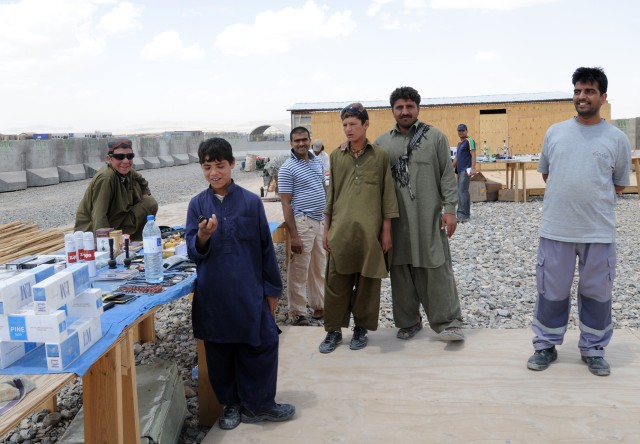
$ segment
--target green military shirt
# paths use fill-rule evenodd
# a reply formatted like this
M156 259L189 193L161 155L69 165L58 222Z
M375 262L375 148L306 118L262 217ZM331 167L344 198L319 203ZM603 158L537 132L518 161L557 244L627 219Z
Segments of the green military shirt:
M400 218L392 221L393 244L392 265L404 265L409 264L414 267L433 268L441 266L445 261L444 244L447 240L444 232L440 229L442 212L454 214L457 203L457 185L452 166L449 143L445 135L435 127L431 127L412 153L409 164L410 187L416 198L412 200L407 187L402 187L394 180L398 199ZM392 167L400 156L405 155L407 145L417 130L417 121L405 136L400 133L397 126L377 139L376 144L382 147L388 152Z
M132 169L126 176L121 176L109 165L105 165L93 177L81 201L76 214L75 230L95 232L99 228L109 228L120 229L127 234L134 234L139 227L132 223L133 206L142 201L144 194L151 194L147 182L140 173Z
M357 158L351 151L347 142L332 152L330 158L331 165L329 186L325 210L325 214L332 215L327 241L338 273L343 274L360 273L367 278L385 278L388 273L384 255L379 239L383 219L398 218L398 205L390 169L389 158L385 151L367 140L365 148Z

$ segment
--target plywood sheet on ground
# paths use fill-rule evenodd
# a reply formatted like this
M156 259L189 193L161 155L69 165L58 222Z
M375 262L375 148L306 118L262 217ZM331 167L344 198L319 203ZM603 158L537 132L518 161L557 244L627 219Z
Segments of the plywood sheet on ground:
M467 342L449 344L438 341L434 333L422 331L411 341L401 341L395 338L396 329L383 329L369 334L369 345L363 350L353 351L348 348L349 332L334 354L322 355L317 350L325 332L316 327L287 327L281 336L279 377L277 401L296 404L297 412L294 420L284 423L242 424L233 431L223 431L215 424L202 444L243 442L262 443L380 443L403 442L430 443L544 443L637 442L640 429L640 341L638 331L616 330L606 354L613 370L609 378L590 375L577 350L578 331L567 332L565 344L559 347L559 359L545 372L532 372L525 367L532 350L530 330L466 330Z

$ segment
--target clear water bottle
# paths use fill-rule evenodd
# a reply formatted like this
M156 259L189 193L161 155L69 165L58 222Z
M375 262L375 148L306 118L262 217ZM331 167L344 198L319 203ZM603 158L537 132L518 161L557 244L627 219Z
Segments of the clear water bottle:
M163 280L163 268L162 245L161 232L156 223L153 215L148 215L146 224L143 230L143 246L144 258L145 278L148 283L161 283Z

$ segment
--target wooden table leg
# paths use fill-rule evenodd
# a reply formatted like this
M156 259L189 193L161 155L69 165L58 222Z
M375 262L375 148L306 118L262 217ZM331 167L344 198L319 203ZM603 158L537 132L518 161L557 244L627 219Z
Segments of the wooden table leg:
M137 340L142 344L143 343L152 342L156 340L155 325L155 313L157 310L157 308L153 308L146 316L138 325L138 336ZM136 340L134 338L134 343Z
M520 162L514 164L515 183L514 192L514 202L517 203L519 202L519 177L518 179L519 173L519 166Z
M197 339L198 369L198 387L199 409L199 426L213 426L222 411L222 407L213 391L210 383L204 345L202 340Z
M640 158L633 158L632 161L634 166L636 177L637 193L640 198Z
M137 382L134 351L133 347L134 343L134 332L130 329L125 332L126 337L121 349L122 354L121 361L122 391L122 396L123 410L122 408L124 432L123 430L124 443L139 443L140 437L139 410L137 388ZM149 317L153 320L153 314Z
M92 365L83 377L83 405L85 422L84 435L86 443L105 444L124 444L123 421L122 384L121 364L122 356L122 338Z
M505 188L509 189L509 162L505 162Z
M522 180L523 186L523 203L526 203L527 201L527 195L526 176L526 169L524 161L521 165L522 165L522 169L523 181Z

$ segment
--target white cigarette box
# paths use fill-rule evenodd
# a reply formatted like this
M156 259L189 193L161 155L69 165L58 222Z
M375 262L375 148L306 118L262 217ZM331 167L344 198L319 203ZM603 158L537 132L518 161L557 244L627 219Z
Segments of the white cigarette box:
M58 310L46 315L37 315L32 308L17 311L6 318L6 328L0 327L3 331L0 335L0 340L35 342L60 342L67 338L68 334L67 330L66 313L62 310ZM4 330L8 330L8 339L4 331Z
M86 290L72 300L66 305L66 309L68 318L76 318L99 317L103 312L102 290L98 288L91 288Z
M0 369L3 369L11 365L21 358L42 345L42 343L26 342L22 342L0 341Z
M68 302L75 296L74 291L73 274L61 271L48 278L41 282L36 284L32 287L35 312L42 315L51 313Z
M67 273L72 275L74 284L73 291L74 296L78 295L87 289L91 288L91 283L89 273L89 267L87 263L77 263L69 266L64 270L60 273Z
M20 309L33 301L32 288L36 283L35 274L25 272L1 282L0 283L0 316L6 316Z
M66 340L59 342L47 342L45 345L48 369L52 371L61 371L85 352L90 347L102 337L100 318L81 318L74 322L69 327L70 334Z

